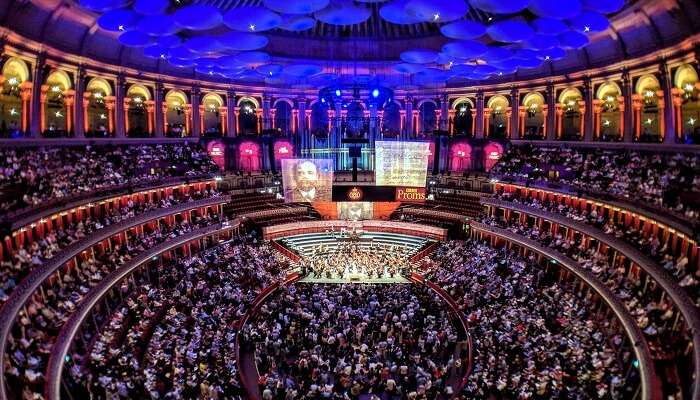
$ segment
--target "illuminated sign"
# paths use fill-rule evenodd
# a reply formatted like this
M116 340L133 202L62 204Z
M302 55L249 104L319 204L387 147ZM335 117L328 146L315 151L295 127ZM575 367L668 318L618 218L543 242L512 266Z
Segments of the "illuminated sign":
M362 200L363 196L363 193L361 189L357 187L352 187L347 193L347 199L351 201L358 201Z
M426 187L397 187L395 200L399 202L406 202L421 203L425 202L426 198Z

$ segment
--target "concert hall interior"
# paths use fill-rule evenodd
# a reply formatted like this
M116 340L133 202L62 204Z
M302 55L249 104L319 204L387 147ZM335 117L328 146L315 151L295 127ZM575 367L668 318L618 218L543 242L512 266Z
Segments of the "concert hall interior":
M0 0L0 400L324 400L542 400L555 399L700 400L700 3L696 0Z

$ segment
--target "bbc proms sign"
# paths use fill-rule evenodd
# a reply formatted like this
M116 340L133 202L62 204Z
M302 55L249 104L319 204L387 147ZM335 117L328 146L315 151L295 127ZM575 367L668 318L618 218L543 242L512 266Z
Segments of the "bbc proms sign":
M414 203L421 203L425 202L426 198L426 187L396 187L396 192L395 201L399 202Z

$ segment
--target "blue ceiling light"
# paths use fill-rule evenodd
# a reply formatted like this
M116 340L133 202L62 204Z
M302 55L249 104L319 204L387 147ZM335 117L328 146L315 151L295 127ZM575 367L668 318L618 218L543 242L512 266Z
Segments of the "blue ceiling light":
M119 42L124 45L130 47L144 47L152 44L152 38L148 35L144 33L137 31L130 31L122 33L119 37Z
M256 68L256 71L266 76L275 76L281 74L284 66L280 64L264 64L266 65L261 65Z
M120 8L127 6L130 0L80 0L80 5L85 8L97 12L104 12Z
M330 0L263 0L263 4L268 8L279 13L288 14L309 14L323 9L328 6Z
M256 66L267 63L270 59L269 54L259 51L249 51L247 52L242 52L234 56L237 61L242 64L252 66Z
M193 30L205 30L214 28L218 26L222 23L222 15L220 11L217 7L197 4L193 4L178 9L174 14L174 21L182 28Z
M558 37L560 44L561 48L576 49L580 49L586 46L589 42L589 38L585 35L579 32L574 31L571 31L560 34Z
M486 28L483 24L470 20L466 19L464 20L456 21L442 26L440 29L441 33L445 36L452 39L465 40L475 39L486 34Z
M440 52L438 55L437 59L435 61L436 64L445 65L450 65L457 61L456 58L449 55L445 53Z
M175 58L169 58L168 61L170 65L181 68L189 68L194 66L194 61L192 60L181 59Z
M501 42L513 43L525 41L534 35L534 30L526 22L518 20L506 20L502 21L496 22L487 28L487 32L492 39Z
M480 42L474 41L452 41L454 42L449 42L442 46L442 52L443 52L456 58L463 59L473 59L484 54L488 50L487 46Z
M138 24L138 30L152 36L168 36L173 35L179 32L181 28L176 24L174 18L169 15L156 15L152 16L142 17Z
M407 12L414 15L421 20L425 22L432 22L437 23L454 21L463 17L469 10L467 3L462 0L409 0L405 7Z
M414 15L407 12L406 7L408 0L395 0L382 6L379 11L379 15L386 21L395 24L414 24L422 21L421 19Z
M325 9L317 12L314 14L315 18L322 22L332 25L337 25L341 26L358 24L364 22L370 17L372 12L370 8L352 5L352 3L346 4L333 4Z
M615 13L622 9L624 5L624 0L582 0L583 8L587 10L594 11L605 14Z
M408 63L423 64L431 63L437 60L439 54L435 51L427 49L413 49L411 50L405 51L400 54L401 60Z
M169 0L136 0L133 5L134 11L142 15L152 15L163 14L167 9L170 5Z
M566 57L566 51L559 47L552 48L540 51L538 56L541 60L548 61L560 60Z
M235 7L223 15L223 23L230 28L238 31L247 32L263 32L278 27L282 22L282 18L277 14L263 7L255 6Z
M601 32L606 30L610 25L609 20L601 14L593 11L583 11L583 12L568 20L569 25L574 29L580 32L586 33L589 32Z
M342 93L340 89L336 89L335 91L335 95L339 97L340 97Z
M184 46L177 46L179 47L171 48L168 52L168 58L173 58L185 60L194 60L200 57L200 56Z
M263 35L246 32L231 31L214 37L227 49L237 51L247 51L260 49L266 46L269 41L267 37Z
M380 94L380 93L379 89L376 88L372 90L371 94L373 98L378 98Z
M99 27L105 30L115 32L126 31L131 30L137 26L139 18L139 15L132 11L127 9L117 9L115 10L107 11L98 18L97 23Z
M164 58L166 57L168 53L168 49L164 47L157 45L153 45L146 47L143 49L143 53L145 57L157 59L160 58Z
M200 54L213 54L225 50L225 46L214 37L206 35L208 36L196 36L186 40L183 47L195 53Z
M564 19L571 18L579 14L582 10L581 0L568 0L564 1L558 0L530 0L529 6L529 10L537 16L558 19ZM604 2L608 0L596 0L600 2Z
M512 58L513 56L513 52L507 48L503 47L490 47L483 55L479 56L480 59L490 64Z
M288 75L296 77L309 77L322 72L323 68L321 66L314 64L293 64L284 67L283 72Z
M286 15L288 16L283 16L283 20L279 28L282 29L295 32L308 30L313 28L316 24L316 20L310 17L304 16L296 16Z
M510 14L519 12L527 8L529 1L530 0L470 0L471 6L486 12L496 14Z
M559 19L549 18L544 17L540 17L531 21L531 25L538 34L547 35L556 35L560 34L569 30L569 26L563 21Z

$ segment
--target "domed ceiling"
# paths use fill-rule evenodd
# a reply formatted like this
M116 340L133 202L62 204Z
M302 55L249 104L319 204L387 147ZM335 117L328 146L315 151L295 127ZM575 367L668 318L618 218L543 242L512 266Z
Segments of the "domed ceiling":
M607 60L629 57L629 47L622 36L610 22L620 18L645 1L619 0L260 0L33 0L13 3L32 3L26 10L8 9L4 17L8 25L17 20L12 15L24 17L45 12L48 16L38 30L19 23L18 30L30 37L85 56L96 55L100 61L110 62L109 49L118 49L116 64L177 75L198 76L208 79L283 86L318 85L339 80L380 79L391 85L438 86L510 79L584 67L596 58ZM659 24L646 14L648 29L660 35ZM628 32L639 37L638 27L631 25ZM683 32L670 32L671 37L688 35Z

